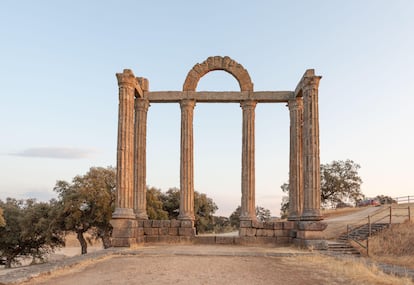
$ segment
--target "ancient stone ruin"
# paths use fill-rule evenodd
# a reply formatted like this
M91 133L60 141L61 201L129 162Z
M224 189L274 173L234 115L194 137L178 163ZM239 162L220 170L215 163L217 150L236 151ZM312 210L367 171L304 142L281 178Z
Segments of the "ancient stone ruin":
M228 57L214 56L195 66L190 70L185 80L182 91L149 91L149 83L146 78L136 77L131 70L126 69L121 73L116 74L119 87L119 105L117 159L117 191L116 206L111 222L113 226L112 241L114 246L132 246L138 243L151 242L164 242L257 244L287 244L292 243L302 246L325 247L322 232L326 227L320 212L320 173L319 140L318 88L321 77L316 75L312 69L306 71L294 91L254 91L251 79L246 69L240 64ZM242 131L241 215L239 237L196 237L194 225L193 123L193 112L196 103L240 103L243 114ZM290 114L289 214L288 221L281 222L261 223L256 220L255 209L255 108L258 103L275 103L287 103ZM147 113L150 103L168 103L179 103L181 108L180 202L180 206L178 220L165 221L149 220L146 211L146 143ZM197 92L196 88L199 81L206 73L217 70L223 70L234 76L240 87L240 92Z

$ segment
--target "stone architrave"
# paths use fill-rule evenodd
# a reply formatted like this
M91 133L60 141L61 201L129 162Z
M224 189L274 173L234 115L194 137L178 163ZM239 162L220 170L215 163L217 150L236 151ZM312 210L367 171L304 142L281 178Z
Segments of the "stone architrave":
M288 105L290 113L290 159L289 182L289 203L288 220L300 220L303 206L303 193L302 152L302 135L303 113L303 101L302 97L297 97L288 101Z
M134 207L137 219L143 220L148 219L146 207L146 143L147 115L149 104L148 99L140 98L136 98L135 101L135 159L134 168L135 172L134 193Z
M180 209L178 218L181 220L190 220L194 221L195 217L194 212L194 177L193 154L193 112L195 105L195 100L182 100L180 104L181 110L181 144L180 167Z
M136 79L131 70L126 69L121 73L116 74L119 87L119 105L117 155L117 190L115 210L112 217L115 219L135 219L135 215L133 209L133 207L134 167L134 112L135 86L137 85Z
M321 201L320 192L320 167L319 144L319 123L318 100L318 88L321 77L319 76L309 76L304 78L303 86L302 90L303 94L303 106L304 110L303 119L303 169L304 191L303 212L300 220L311 221L315 221L322 220L323 218L320 212L320 205Z
M243 113L242 140L242 177L241 181L242 187L241 210L240 220L256 220L255 205L255 113L256 101L247 100L240 103Z

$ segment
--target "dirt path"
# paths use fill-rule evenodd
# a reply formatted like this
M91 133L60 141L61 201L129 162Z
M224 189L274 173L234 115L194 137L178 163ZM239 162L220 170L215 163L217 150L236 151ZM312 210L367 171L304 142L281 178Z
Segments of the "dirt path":
M93 285L104 284L187 284L304 284L350 284L352 280L343 276L336 276L330 272L309 264L299 267L295 266L295 258L267 257L189 256L167 256L123 257L119 256L108 259L68 271L63 275L36 281L31 280L30 284L43 285L51 285L58 284L62 285L83 284Z
M372 214L383 209L383 207L368 207L360 211L349 214L344 215L331 218L328 218L324 220L328 225L328 226L324 233L326 239L331 239L337 237L340 233L346 232L347 224L351 224L361 220L367 218L367 216Z

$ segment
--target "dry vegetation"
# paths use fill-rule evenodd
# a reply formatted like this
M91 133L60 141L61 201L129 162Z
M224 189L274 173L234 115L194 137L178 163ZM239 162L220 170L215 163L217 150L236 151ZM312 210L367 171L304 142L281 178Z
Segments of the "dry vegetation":
M320 270L316 272L327 271L335 277L346 276L347 279L353 280L345 283L348 284L388 284L392 285L413 284L412 280L407 277L402 278L386 274L374 265L365 263L363 260L352 259L338 259L331 257L316 255L301 257L298 262L297 258L292 259L292 262L296 262L296 266L303 266L305 267L310 264ZM330 284L330 280L328 278L325 284Z
M370 257L377 261L398 265L414 269L414 223L406 221L405 223L392 225L392 227L383 231L378 235L371 238L369 243L370 253Z

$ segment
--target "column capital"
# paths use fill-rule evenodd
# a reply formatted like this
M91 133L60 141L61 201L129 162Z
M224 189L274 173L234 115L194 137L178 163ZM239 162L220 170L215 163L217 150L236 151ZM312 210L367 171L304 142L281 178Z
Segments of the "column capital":
M243 110L247 110L254 109L256 107L257 103L256 101L252 100L243 100L245 101L241 101L240 106Z
M302 87L304 91L311 89L318 89L320 80L323 77L321 76L308 76L303 78L303 87Z
M135 110L138 111L142 111L147 112L150 105L149 101L148 99L140 98L136 98L135 101Z
M303 101L302 97L297 97L293 99L291 99L289 100L287 105L289 109L289 110L294 111L299 110L303 108Z
M196 104L195 100L189 99L184 99L180 101L180 105L181 109L190 109L194 108Z
M116 73L116 75L118 82L118 86L120 87L124 87L135 88L137 84L137 80L132 71L133 70L128 69L124 69L122 73Z
M136 77L136 79L138 83L143 91L149 91L149 82L147 78L141 77Z

